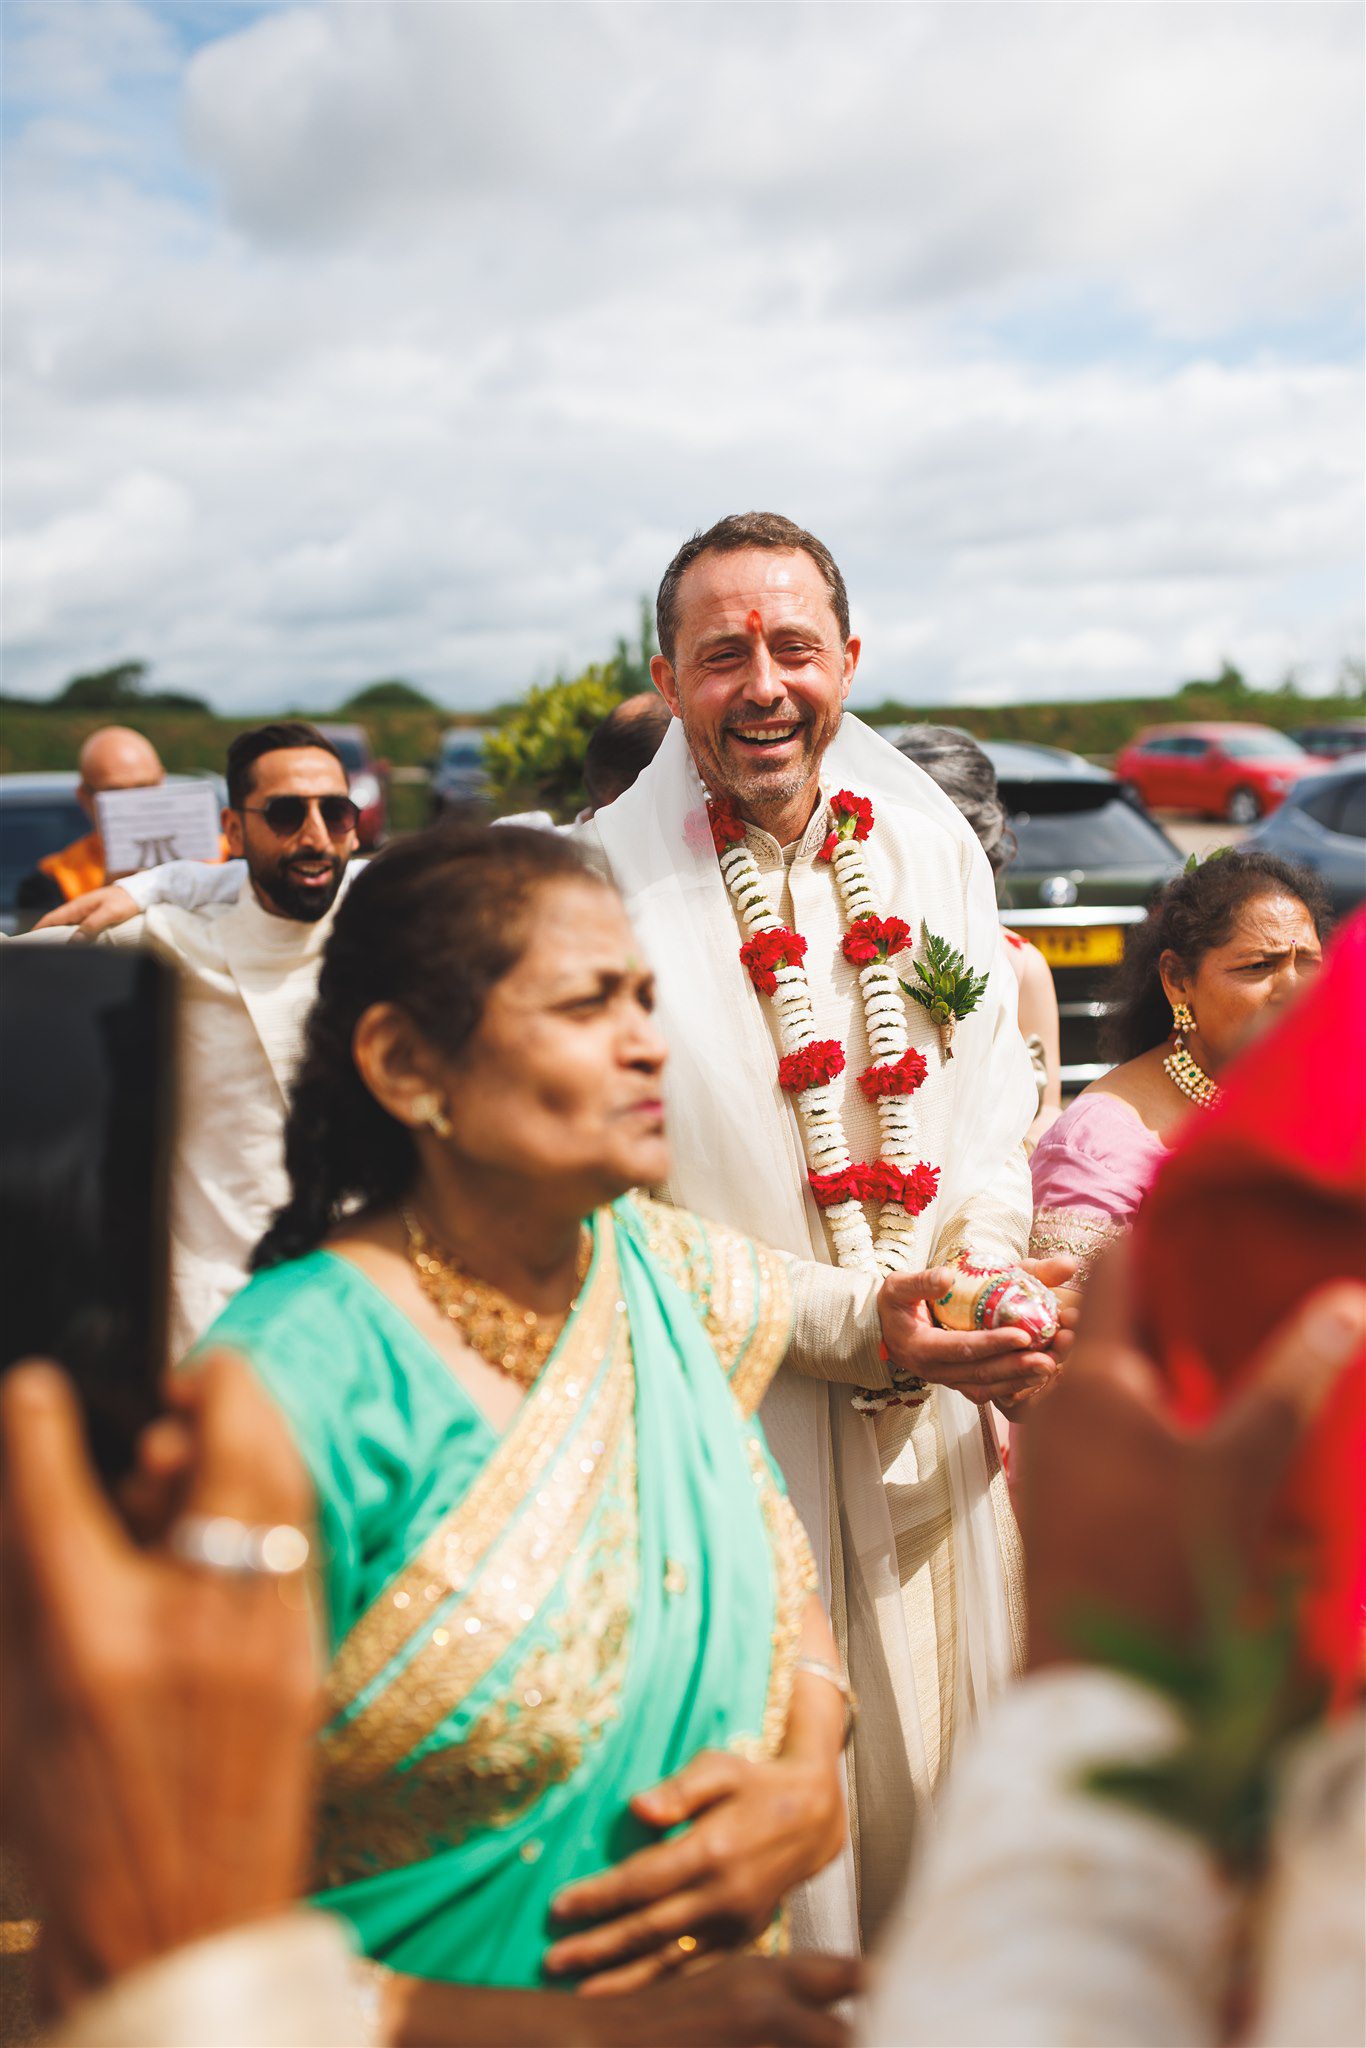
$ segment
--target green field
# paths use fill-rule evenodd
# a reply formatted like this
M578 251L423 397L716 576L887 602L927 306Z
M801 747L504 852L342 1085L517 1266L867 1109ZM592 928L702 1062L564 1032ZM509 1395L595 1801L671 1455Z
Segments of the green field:
M1142 725L1178 719L1245 719L1283 727L1361 715L1366 698L1356 689L1311 699L1292 691L1256 691L1219 682L1186 684L1168 696L1148 699L1071 701L991 707L889 703L853 707L874 723L922 721L955 724L979 737L1043 742L1106 761ZM261 722L266 713L236 718L154 708L76 711L48 705L20 705L11 699L0 705L0 772L73 768L82 739L100 725L119 718L133 723L152 740L168 770L221 768L228 742L237 733ZM430 765L443 732L453 725L478 723L478 717L431 708L371 711L363 719L375 753L398 768Z

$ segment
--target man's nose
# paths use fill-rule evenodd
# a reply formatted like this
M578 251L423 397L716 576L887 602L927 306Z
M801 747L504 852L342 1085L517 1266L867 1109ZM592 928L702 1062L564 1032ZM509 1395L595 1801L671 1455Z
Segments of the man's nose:
M320 850L326 849L329 843L329 835L323 821L318 800L314 799L309 801L304 823L300 828L298 836L301 844Z
M786 686L774 663L765 642L760 640L755 643L746 683L746 697L758 707L766 709L783 697L786 691Z

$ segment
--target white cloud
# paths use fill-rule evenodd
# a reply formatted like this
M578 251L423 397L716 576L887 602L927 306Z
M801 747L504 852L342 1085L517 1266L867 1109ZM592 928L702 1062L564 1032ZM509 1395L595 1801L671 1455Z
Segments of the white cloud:
M118 651L155 657L159 677L239 704L327 697L373 673L408 673L455 702L483 702L606 650L685 533L730 508L772 504L813 525L841 555L865 634L863 698L1162 688L1215 648L1270 679L1291 659L1320 681L1361 641L1362 449L1359 15L1337 7L434 6L358 4L272 11L173 60L186 157L162 101L172 20L117 2L118 26L44 45L45 22L24 27L25 105L8 162L7 684L39 691Z

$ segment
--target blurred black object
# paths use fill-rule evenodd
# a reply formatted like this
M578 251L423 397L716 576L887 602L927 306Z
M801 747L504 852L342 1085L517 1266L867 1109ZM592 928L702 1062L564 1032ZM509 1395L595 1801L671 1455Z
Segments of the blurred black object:
M0 964L0 1366L34 1355L56 1358L72 1375L85 1405L93 1457L107 1481L127 1470L137 1434L162 1406L157 1388L164 1362L168 1251L167 1199L174 1098L175 976L163 962L136 951L18 944L5 946Z

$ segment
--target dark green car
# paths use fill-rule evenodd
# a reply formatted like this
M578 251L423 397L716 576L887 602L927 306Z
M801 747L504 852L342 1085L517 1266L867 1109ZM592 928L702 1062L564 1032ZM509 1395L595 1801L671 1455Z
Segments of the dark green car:
M1071 1094L1109 1069L1098 1044L1106 1006L1103 990L1110 971L1122 957L1126 928L1141 921L1155 892L1184 866L1184 855L1141 806L1123 795L1116 778L1074 754L1038 744L981 741L992 762L1018 848L997 884L1003 921L1037 946L1052 967L1060 1008L1063 1091Z

